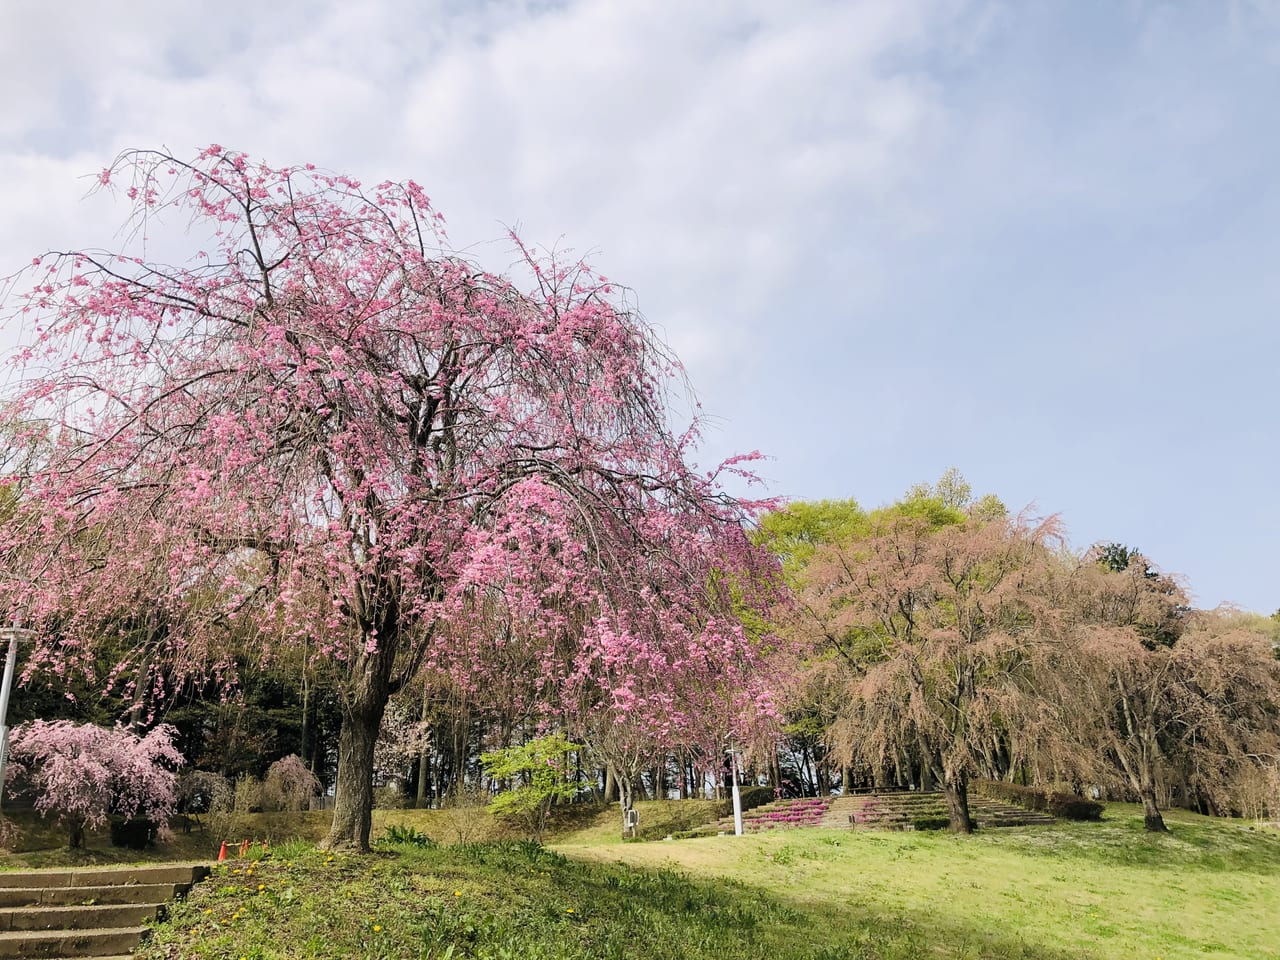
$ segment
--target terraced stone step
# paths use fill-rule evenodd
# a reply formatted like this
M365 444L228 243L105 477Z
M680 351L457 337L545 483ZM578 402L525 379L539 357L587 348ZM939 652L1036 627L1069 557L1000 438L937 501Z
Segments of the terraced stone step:
M862 801L852 813L854 827L866 828L897 829L908 828L918 819L942 819L948 816L945 800L941 792L909 793L864 794L850 799L855 802ZM1053 824L1055 819L1045 814L1033 812L984 797L975 797L969 800L970 815L977 827L986 828Z
M72 931L16 931L0 932L0 958L76 958L91 957L100 958L112 955L127 955L140 943L147 930L143 925L130 927Z
M829 828L848 828L852 825L854 812L860 808L859 797L851 795L843 795L834 799L822 821L821 826Z
M0 887L0 909L14 907L57 906L107 904L153 904L167 901L183 894L189 889L190 884L161 883L140 884L120 885L33 887Z
M21 871L0 871L0 889L29 888L116 886L143 884L175 884L188 886L209 875L208 865L189 863L188 864L122 867L97 867L70 869L59 868Z
M814 798L796 798L773 801L743 812L743 830L753 832L766 829L820 826L832 799L819 797ZM734 828L733 816L725 816L716 821L716 829L721 832L731 832Z
M167 901L183 894L211 872L205 864L172 864L155 866L37 870L0 872L0 958L39 958L45 960L92 957L119 960L135 949L147 932L146 921L156 916Z
M0 931L60 930L65 931L138 926L155 917L162 903L154 902L135 904L68 905L0 909Z

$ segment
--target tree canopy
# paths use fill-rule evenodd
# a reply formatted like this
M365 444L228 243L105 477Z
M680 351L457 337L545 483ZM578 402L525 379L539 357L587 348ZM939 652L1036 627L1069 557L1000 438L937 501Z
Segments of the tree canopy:
M329 843L368 846L373 743L388 699L427 665L481 689L492 635L471 626L504 618L531 655L548 690L639 649L713 633L723 657L751 656L733 620L723 571L768 575L742 531L753 506L721 491L720 477L742 469L740 458L707 473L688 466L698 429L673 430L667 399L686 386L678 363L614 285L579 262L537 253L511 238L529 278L526 289L447 250L427 194L412 181L372 186L307 166L274 168L214 145L189 161L153 150L124 153L99 179L125 195L143 237L158 217L190 218L190 235L206 244L178 266L151 261L140 251L53 253L38 257L6 308L31 334L18 357L25 376L14 419L41 442L42 457L9 477L17 500L2 545L9 567L29 574L5 585L8 608L23 609L38 638L31 665L63 674L88 666L106 637L129 636L115 671L139 699L168 690L182 677L228 674L241 651L268 657L292 646L341 666L338 804ZM655 669L715 671L714 658L693 663L661 654L649 659Z

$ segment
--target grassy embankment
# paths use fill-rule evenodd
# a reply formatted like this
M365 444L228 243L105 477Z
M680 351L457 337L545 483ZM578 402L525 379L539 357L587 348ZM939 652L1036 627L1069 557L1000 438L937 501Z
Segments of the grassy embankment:
M1113 804L1104 823L996 830L962 839L942 833L888 833L799 830L750 837L625 844L616 840L616 811L562 829L549 852L524 845L382 846L373 857L328 856L301 842L276 847L265 861L233 863L179 906L142 955L150 958L462 957L581 958L862 958L884 960L915 958L1221 958L1271 960L1280 954L1280 832L1178 813L1170 815L1170 836L1144 835L1139 809ZM379 816L430 831L433 812L389 811ZM664 814L657 808L641 813L652 824Z

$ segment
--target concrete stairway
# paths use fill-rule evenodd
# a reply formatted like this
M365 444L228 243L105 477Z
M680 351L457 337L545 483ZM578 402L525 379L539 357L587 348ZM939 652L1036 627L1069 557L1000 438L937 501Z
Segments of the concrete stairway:
M856 812L861 808L861 803L864 798L857 795L841 795L834 799L821 822L821 826L829 828L848 828L854 825Z
M776 800L743 812L743 831L749 833L773 829L780 829L822 825L828 809L832 802L830 797ZM734 831L733 816L724 816L715 823L714 832L727 833Z
M918 823L947 819L946 802L940 792L893 792L842 797L832 804L824 825L880 829L915 829ZM1034 812L970 793L969 812L976 827L986 828L1053 824L1056 820L1048 814Z
M142 867L0 872L0 958L120 958L129 954L146 934L145 922L157 916L167 902L186 893L192 885L210 874L206 865L184 864Z

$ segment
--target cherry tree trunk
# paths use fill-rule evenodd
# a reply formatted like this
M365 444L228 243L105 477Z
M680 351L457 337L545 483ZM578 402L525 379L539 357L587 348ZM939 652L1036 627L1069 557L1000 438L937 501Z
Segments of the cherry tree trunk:
M328 849L349 849L368 852L373 802L373 780L374 751L382 720L391 692L390 678L396 650L394 631L383 631L383 638L374 652L363 655L353 666L353 679L343 698L339 739L339 756L336 783L334 815L330 832L322 846Z
M334 816L330 832L323 845L327 849L348 848L364 852L369 850L373 796L372 777L374 750L383 712L382 708L343 715L340 733Z
M431 771L431 746L429 741L424 741L420 748L418 762L418 778L415 802L415 807L420 809L429 806L428 799L428 783ZM420 725L425 729L430 718L430 700L425 683L420 715Z
M419 755L417 788L415 800L415 808L422 809L429 807L429 783L431 775L431 757L429 748L425 746L421 750Z
M1151 832L1168 832L1168 829L1158 808L1155 791L1154 777L1144 776L1141 783L1140 792L1144 813L1144 830Z
M968 808L967 797L967 775L962 772L947 778L944 787L944 795L947 806L949 821L949 829L954 832L968 834L973 833L973 825Z
M619 790L620 804L623 816L623 830L622 835L624 839L634 839L637 835L637 828L630 824L628 815L634 808L634 785L632 776L619 773L617 780Z

